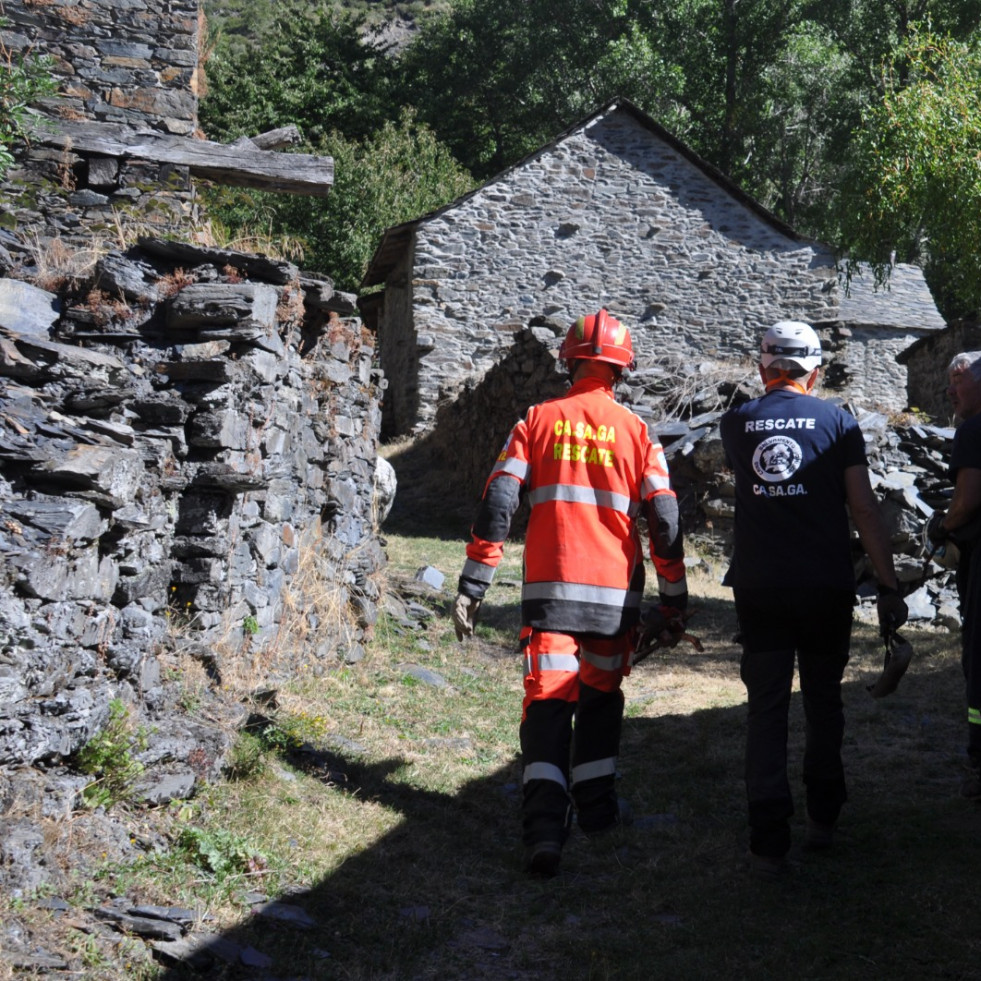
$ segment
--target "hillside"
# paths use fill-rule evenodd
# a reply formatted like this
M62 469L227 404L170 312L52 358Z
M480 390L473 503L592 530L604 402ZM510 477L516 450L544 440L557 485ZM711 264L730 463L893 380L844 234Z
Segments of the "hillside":
M327 5L336 9L339 15L363 17L368 26L379 29L381 40L400 46L425 19L450 8L452 0L341 0L327 0ZM204 0L204 11L212 34L219 32L261 44L263 38L272 28L275 18L283 14L284 9L316 9L319 5L313 0L289 0L285 3L274 0Z

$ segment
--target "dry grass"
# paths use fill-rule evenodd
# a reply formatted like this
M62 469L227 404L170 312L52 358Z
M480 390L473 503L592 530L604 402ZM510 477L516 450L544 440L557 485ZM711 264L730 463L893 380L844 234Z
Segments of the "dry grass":
M35 283L39 288L55 292L62 290L68 286L85 280L91 277L100 258L110 250L110 244L106 242L95 242L91 247L83 249L68 245L59 237L42 239L35 233L28 233L31 253L36 268Z
M195 232L194 239L197 244L228 250L262 255L277 259L298 263L302 263L305 257L306 247L301 239L273 229L271 225L264 227L258 224L249 227L231 228L214 217L205 219ZM208 185L203 185L202 189L206 199Z

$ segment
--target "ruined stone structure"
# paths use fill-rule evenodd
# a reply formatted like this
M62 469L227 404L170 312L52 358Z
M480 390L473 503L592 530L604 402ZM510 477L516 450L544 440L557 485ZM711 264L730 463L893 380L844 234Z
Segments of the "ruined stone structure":
M475 191L435 213L387 231L368 270L365 285L385 284L384 296L364 306L366 322L377 326L382 364L389 382L384 424L386 435L426 432L433 426L439 404L454 398L464 385L476 384L509 352L515 332L542 317L566 327L576 316L604 305L630 326L641 367L659 364L674 370L705 361L750 363L762 328L779 319L804 319L819 328L828 348L826 386L872 404L899 410L906 405L906 374L895 357L917 339L945 327L918 269L899 266L892 279L894 292L875 290L871 276L857 276L846 292L830 248L800 237L628 102L614 102Z
M72 768L75 753L106 726L119 703L149 736L139 761L147 769L134 793L152 804L189 796L221 770L234 727L245 719L223 691L230 680L254 671L253 684L274 687L302 670L317 673L360 658L378 613L378 575L386 560L379 541L375 484L383 379L375 365L373 337L355 316L354 298L334 291L330 281L283 261L192 244L195 176L306 194L325 194L332 180L331 160L269 152L269 138L223 147L197 139L198 0L88 0L5 3L7 50L50 55L61 84L0 190L0 213L13 231L0 231L0 725L0 889L12 895L45 882L45 834L80 834L87 821L59 822L77 811L79 791L92 779Z
M59 79L59 91L39 106L45 114L29 147L25 147L5 189L6 204L24 225L25 211L36 234L70 234L100 221L106 224L114 213L140 213L170 229L193 219L193 191L187 169L138 158L121 159L110 154L82 154L69 138L59 147L46 142L80 124L94 124L118 135L127 132L192 137L197 125L197 81L199 21L198 0L180 0L150 6L99 0L84 4L56 0L52 4L7 3L3 12L9 24L2 32L2 41L9 51L51 58L52 73ZM150 205L153 200L163 203L158 214Z
M77 242L94 235L117 239L134 227L190 238L197 219L194 177L223 183L314 195L326 195L334 179L331 158L270 152L283 143L295 142L297 136L284 130L227 146L203 140L197 130L200 43L204 25L198 0L152 0L126 4L113 0L46 0L42 3L13 0L3 6L8 26L0 30L0 40L10 53L48 57L59 84L57 93L39 105L43 113L4 186L4 211L42 240L53 236Z
M909 378L910 405L937 420L952 425L951 406L946 393L948 382L946 369L952 358L959 352L981 351L981 324L957 322L951 325L947 331L926 337L911 345L900 357L900 362L905 365Z

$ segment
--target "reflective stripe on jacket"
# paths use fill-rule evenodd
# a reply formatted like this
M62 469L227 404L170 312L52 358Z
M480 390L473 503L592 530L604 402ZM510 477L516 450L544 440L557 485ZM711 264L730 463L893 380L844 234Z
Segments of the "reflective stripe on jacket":
M513 430L486 482L459 588L470 595L482 596L493 577L512 518L522 494L527 494L531 507L525 542L522 622L537 629L613 636L631 627L637 620L644 587L643 555L636 518L646 511L651 531L651 551L663 602L688 597L676 500L661 445L652 442L642 419L615 401L611 389L594 377L578 381L565 396L533 406Z

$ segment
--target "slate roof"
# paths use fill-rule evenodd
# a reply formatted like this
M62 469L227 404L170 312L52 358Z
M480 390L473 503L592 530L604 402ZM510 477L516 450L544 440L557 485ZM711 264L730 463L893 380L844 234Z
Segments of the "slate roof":
M937 308L920 268L914 265L898 264L892 267L886 283L876 287L874 272L870 266L864 264L853 270L846 289L843 279L838 320L844 324L865 325L887 324L899 328L942 330L947 325Z
M595 119L614 110L626 112L632 116L645 128L701 170L728 194L761 217L765 221L791 240L804 242L809 241L750 196L715 167L697 154L648 115L626 99L616 98L605 104L589 116L577 122L540 148L499 173L481 185L440 208L414 219L387 229L371 260L361 285L362 289L384 283L388 275L411 242L414 231L420 225L455 208L483 189L501 180L530 161L552 149L573 133L585 128Z

